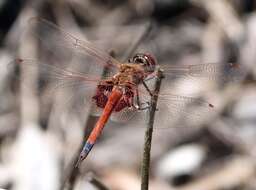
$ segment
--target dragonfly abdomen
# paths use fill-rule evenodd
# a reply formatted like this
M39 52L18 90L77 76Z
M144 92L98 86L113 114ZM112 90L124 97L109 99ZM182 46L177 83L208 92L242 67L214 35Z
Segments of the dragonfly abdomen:
M96 142L109 118L111 114L122 97L123 96L123 92L121 88L117 87L115 88L113 88L113 89L103 110L102 114L96 124L84 146L79 158L77 165L78 167L80 163L80 162L85 159L91 150L93 146Z

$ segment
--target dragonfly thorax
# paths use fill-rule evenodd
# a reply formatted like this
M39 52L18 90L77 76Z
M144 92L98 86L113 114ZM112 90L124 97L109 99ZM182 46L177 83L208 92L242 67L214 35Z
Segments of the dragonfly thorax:
M119 85L124 86L127 84L131 84L138 85L141 81L147 77L143 68L141 65L123 64L120 67L119 72L115 75L114 75L112 79L115 85Z

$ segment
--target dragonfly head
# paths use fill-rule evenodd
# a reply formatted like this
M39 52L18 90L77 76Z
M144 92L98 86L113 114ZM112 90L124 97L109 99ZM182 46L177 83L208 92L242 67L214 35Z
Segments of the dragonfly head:
M146 72L147 72L151 73L155 71L156 64L156 60L151 54L147 53L138 53L130 59L127 61L130 63L142 65Z

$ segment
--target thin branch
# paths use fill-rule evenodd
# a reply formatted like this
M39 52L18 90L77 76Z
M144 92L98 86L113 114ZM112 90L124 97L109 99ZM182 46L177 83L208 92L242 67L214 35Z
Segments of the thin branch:
M87 177L87 180L95 187L100 190L109 190L99 179L95 178L93 174L91 173L89 173Z
M147 123L147 128L145 133L144 146L142 163L141 174L141 190L148 190L149 180L150 160L151 146L153 130L154 119L157 105L158 95L160 90L161 82L164 76L163 75L162 70L158 69L154 92L152 97L151 95L151 102L149 111L148 115L149 115Z

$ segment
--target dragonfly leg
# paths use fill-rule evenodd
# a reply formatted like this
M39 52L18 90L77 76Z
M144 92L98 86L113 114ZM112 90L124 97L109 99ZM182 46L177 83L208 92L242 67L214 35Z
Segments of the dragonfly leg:
M141 104L139 94L138 92L138 88L136 88L136 105L139 110L141 106Z
M142 83L145 88L151 97L153 96L153 93L149 88L145 82L145 81L150 80L155 78L155 76L154 76L152 77L151 77L146 80L142 81ZM152 105L148 102L146 102L147 106L147 108L146 109L150 107ZM155 110L158 111L158 109Z
M152 95L153 97L153 94L145 82L146 81L142 81L142 83L145 88L151 97Z
M150 108L150 103L148 102L145 102L141 103L140 107L141 105L140 110L145 110Z
M140 110L144 110L149 108L150 107L150 103L148 102L141 102L140 99L139 95L138 88L136 88L136 103L134 103L134 100L132 105L135 109ZM145 104L146 104L146 106L142 106Z
M148 109L150 107L150 103L148 102L143 102L139 104L134 105L136 104L134 104L131 106L137 110L141 110L140 111Z
M150 80L155 79L157 77L154 75L149 77L145 79L144 78L144 82L146 82Z

